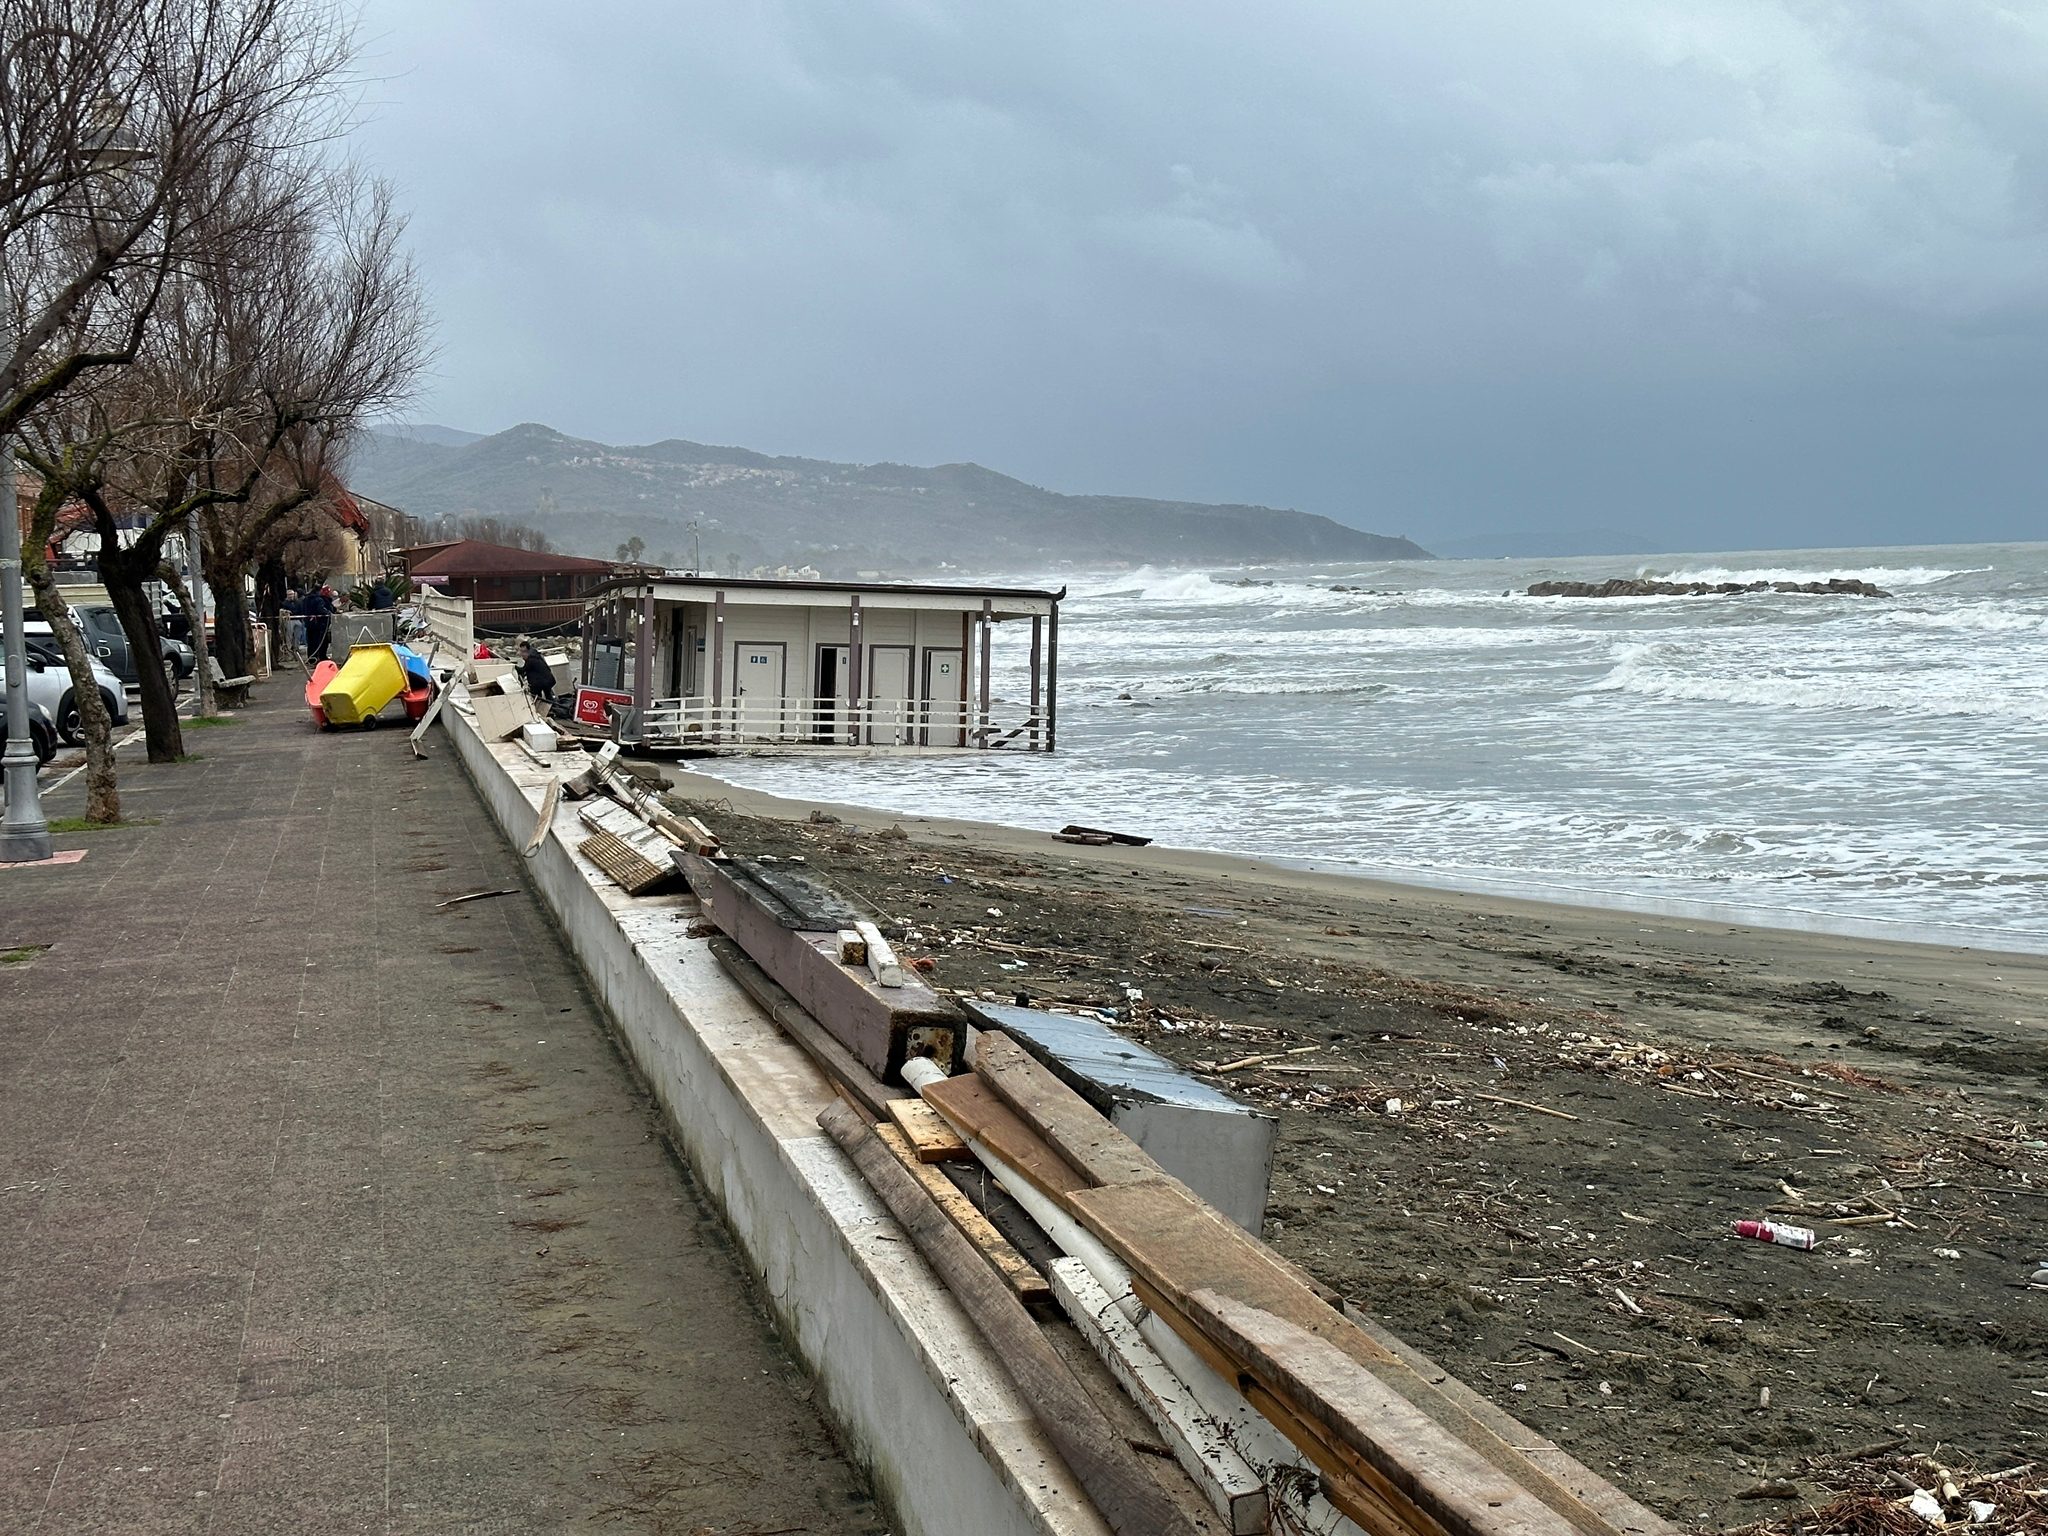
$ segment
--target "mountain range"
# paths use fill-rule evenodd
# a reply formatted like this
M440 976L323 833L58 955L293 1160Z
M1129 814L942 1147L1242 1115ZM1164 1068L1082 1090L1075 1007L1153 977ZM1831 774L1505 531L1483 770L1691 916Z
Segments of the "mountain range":
M810 565L827 575L1048 569L1122 565L1430 558L1408 539L1365 532L1325 517L1287 509L1050 492L969 462L928 467L839 463L673 440L640 446L615 446L575 438L531 422L489 436L422 424L369 433L351 459L346 480L352 489L425 519L485 514L538 527L559 550L610 557L631 539L640 539L645 558L669 566L717 570Z

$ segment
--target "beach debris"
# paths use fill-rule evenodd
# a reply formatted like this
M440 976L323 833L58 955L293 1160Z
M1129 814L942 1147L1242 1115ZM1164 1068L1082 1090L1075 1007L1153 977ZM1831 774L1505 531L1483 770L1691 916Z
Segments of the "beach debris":
M1817 1236L1811 1229L1767 1220L1742 1219L1733 1223L1735 1234L1741 1237L1802 1250L1811 1250L1817 1245Z
M1384 1107L1386 1114L1393 1116L1398 1116L1402 1114L1404 1109L1403 1101L1398 1097L1389 1097L1385 1100Z
M469 892L437 903L437 909L444 909L475 901L516 894L518 888L500 888Z
M1131 847L1146 847L1153 841L1150 837L1073 824L1064 826L1054 837L1062 840L1084 840L1101 839L1106 842Z
M1947 1247L1938 1247L1933 1250L1934 1256L1947 1260L1954 1261L1960 1260L1963 1255L1958 1249Z
M1932 1525L1940 1526L1946 1523L1946 1515L1941 1501L1926 1489L1916 1489L1906 1502L1909 1510L1915 1515Z
M866 941L858 931L850 929L837 930L838 958L840 964L850 966L865 966L867 953Z
M1796 1499L1801 1496L1798 1488L1790 1479L1775 1478L1763 1481L1738 1491L1734 1496L1738 1500Z
M1540 1114L1569 1121L1576 1121L1580 1118L1572 1113L1517 1099L1483 1093L1475 1092L1470 1096L1486 1102L1525 1109Z

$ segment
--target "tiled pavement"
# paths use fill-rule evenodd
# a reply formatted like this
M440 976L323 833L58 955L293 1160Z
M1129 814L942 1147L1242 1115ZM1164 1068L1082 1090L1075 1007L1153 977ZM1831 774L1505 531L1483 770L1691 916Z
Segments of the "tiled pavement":
M128 813L160 824L57 840L90 852L70 867L0 868L0 951L48 945L0 969L0 1531L93 1532L860 1532L881 1530L880 1515L831 1441L714 1218L672 1157L561 942L443 739L415 763L400 731L318 734L278 681L232 726L188 733L194 763L123 768ZM519 894L437 910L449 895L507 885ZM76 813L77 784L52 795L51 814Z

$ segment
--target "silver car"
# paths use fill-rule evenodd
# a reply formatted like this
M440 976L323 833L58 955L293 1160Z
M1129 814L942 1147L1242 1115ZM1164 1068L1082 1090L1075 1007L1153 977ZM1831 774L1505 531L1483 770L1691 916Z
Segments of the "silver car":
M26 636L27 688L30 699L45 708L65 744L78 745L82 739L82 723L70 674L54 636L46 626L30 622ZM113 724L126 725L129 708L125 689L119 678L95 658L92 663L94 677ZM4 660L0 660L0 682L5 682Z

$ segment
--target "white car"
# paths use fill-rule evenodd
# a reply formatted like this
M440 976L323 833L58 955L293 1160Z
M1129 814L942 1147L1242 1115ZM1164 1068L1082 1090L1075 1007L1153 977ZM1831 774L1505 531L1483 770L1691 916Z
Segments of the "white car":
M56 640L47 625L32 622L26 626L27 688L29 699L44 706L64 743L76 746L82 739L82 724L69 671ZM114 725L126 725L128 718L128 703L125 689L117 676L95 659L92 663L94 677ZM4 659L0 659L0 683L5 679Z

